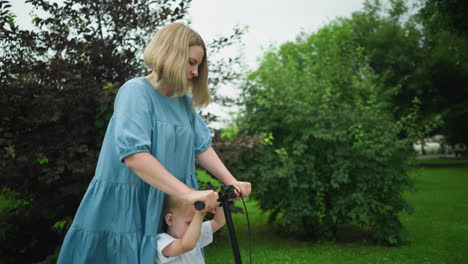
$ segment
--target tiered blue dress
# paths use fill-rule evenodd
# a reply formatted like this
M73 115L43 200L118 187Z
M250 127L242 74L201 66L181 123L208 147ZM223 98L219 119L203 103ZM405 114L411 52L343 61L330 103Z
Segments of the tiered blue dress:
M162 231L162 210L164 193L146 183L123 163L123 159L132 154L142 152L151 153L170 173L189 186L198 189L195 167L195 157L211 145L211 133L199 115L193 111L191 99L187 95L180 97L168 97L163 95L149 83L144 76L127 81L119 90L114 105L114 112L108 126L94 176L78 209L72 225L66 235L60 253L58 263L81 263L92 264L117 263L134 264L155 262L157 243L156 238L158 233Z

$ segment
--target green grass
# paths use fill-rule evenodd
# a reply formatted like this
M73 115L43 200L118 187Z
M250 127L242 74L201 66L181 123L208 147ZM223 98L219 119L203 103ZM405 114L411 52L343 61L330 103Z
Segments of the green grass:
M322 264L331 263L431 263L468 263L468 165L456 164L457 166L430 168L417 168L412 171L411 176L414 181L417 192L404 194L416 211L412 214L401 213L401 221L409 233L409 242L398 247L373 246L361 241L346 243L318 242L307 242L281 236L271 232L267 224L267 215L262 213L256 205L255 201L248 201L248 206L253 236L252 257L252 263L318 263ZM227 227L222 230L222 236L206 249L206 263L234 263L230 246L227 237ZM233 216L241 250L243 263L248 263L248 252L247 233L245 215L237 214ZM435 161L438 165L441 161Z
M442 159L433 159L429 160L421 159L411 160L411 164L415 166L428 167L445 167L463 165L468 165L468 160L466 159L456 159L450 158L444 159L440 158Z

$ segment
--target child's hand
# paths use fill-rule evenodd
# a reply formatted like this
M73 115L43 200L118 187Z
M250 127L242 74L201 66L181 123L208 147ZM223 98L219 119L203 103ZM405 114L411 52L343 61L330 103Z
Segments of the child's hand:
M213 232L215 232L225 225L225 221L226 221L224 213L224 209L220 207L217 208L219 209L217 209L213 219L211 221L212 228Z
M218 202L216 207L208 211L209 212L213 214L217 214L216 213L220 208L221 204L222 203Z

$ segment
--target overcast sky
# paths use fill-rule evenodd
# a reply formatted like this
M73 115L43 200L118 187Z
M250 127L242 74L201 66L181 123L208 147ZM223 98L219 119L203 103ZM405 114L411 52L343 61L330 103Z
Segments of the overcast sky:
M257 65L256 60L262 54L262 50L271 44L279 45L287 41L293 41L300 32L313 32L337 17L349 17L351 13L362 8L363 0L243 0L193 0L189 12L189 17L192 22L191 26L208 42L217 36L230 34L235 25L248 26L248 31L243 38L244 45L226 52L242 54L243 63L250 69L254 69ZM23 26L29 26L31 19L29 15L32 6L25 4L23 0L12 0L12 10L17 16L17 23ZM232 88L226 87L224 93L234 92ZM211 106L216 111L223 111Z
M244 46L245 63L253 68L256 64L256 58L262 54L262 47L268 47L269 44L280 44L294 39L301 31L313 32L337 17L346 17L351 15L351 13L361 8L364 0L320 0L193 0L189 15L192 22L192 27L200 33L204 38L208 40L220 34L229 34L231 29L236 25L247 25L249 29L248 33L243 37Z

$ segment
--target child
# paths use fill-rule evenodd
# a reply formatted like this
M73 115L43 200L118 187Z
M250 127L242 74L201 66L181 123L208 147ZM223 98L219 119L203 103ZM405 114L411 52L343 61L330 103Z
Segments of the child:
M193 204L188 204L182 200L176 198L168 194L165 203L164 219L167 226L166 233L160 233L157 237L157 258L160 263L205 263L204 258L200 249L212 243L213 237L213 233L220 229L225 223L225 218L223 209L219 206L213 219L214 220L202 222L207 210L198 211L195 209Z

